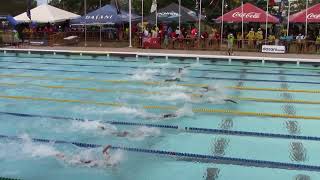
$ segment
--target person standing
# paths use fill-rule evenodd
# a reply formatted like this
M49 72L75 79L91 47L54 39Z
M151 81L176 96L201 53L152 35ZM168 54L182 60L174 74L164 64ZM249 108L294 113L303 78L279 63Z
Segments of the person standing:
M316 49L316 53L319 53L320 47L320 32L316 38L316 43L315 41Z
M255 34L256 41L256 45L258 49L259 52L260 50L262 45L263 37L263 33L260 27L257 32Z
M251 29L247 35L246 37L248 41L249 48L253 48L254 47L255 33L252 27Z
M237 47L238 49L242 48L242 45L243 37L241 32L238 32L237 35Z
M304 37L301 33L297 36L296 37L297 46L298 50L298 53L302 53L303 47L303 43Z
M233 54L233 46L235 38L233 34L231 33L229 33L228 37L227 35L228 43L228 54L229 56Z

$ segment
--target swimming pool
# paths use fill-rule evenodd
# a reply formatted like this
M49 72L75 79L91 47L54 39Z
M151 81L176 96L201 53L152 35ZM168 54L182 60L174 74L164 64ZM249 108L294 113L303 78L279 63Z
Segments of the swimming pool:
M191 58L129 57L98 55L43 54L11 53L0 53L0 93L0 177L6 177L33 180L47 179L51 180L66 179L128 179L133 180L150 179L154 180L171 179L220 179L224 180L237 179L316 179L320 178L319 154L320 138L318 131L320 116L317 108L320 103L320 95L319 68L313 64L296 64L269 62L262 64L258 61L231 61L220 59L201 59L197 61ZM108 144L112 145L111 155L114 166L111 167L102 162L102 147ZM131 136L119 137L110 132L129 131ZM79 159L95 160L98 164L78 164ZM213 92L206 93L202 87L208 85L215 88ZM56 157L57 152L66 155L68 160L61 160ZM174 113L177 117L163 119L162 115ZM164 82L181 76L181 82ZM237 104L223 100L233 99ZM107 128L102 131L101 126Z

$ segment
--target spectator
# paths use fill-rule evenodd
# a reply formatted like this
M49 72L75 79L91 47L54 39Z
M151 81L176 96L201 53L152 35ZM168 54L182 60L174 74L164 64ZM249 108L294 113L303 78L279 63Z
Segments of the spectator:
M303 50L303 44L304 36L300 33L297 37L296 35L296 39L297 45L298 53L301 53Z
M235 37L234 36L232 33L229 33L228 38L227 36L228 42L228 54L229 56L233 54L233 46Z
M198 33L198 31L194 26L191 31L191 35L194 39L197 35Z
M320 32L316 38L316 43L315 41L316 47L316 52L319 53L320 47Z
M249 48L253 48L254 47L255 33L252 27L251 29L247 35L246 37L248 41L248 44Z
M180 37L178 36L182 33L181 32L179 27L178 26L175 32L177 37Z
M263 39L263 33L260 27L256 33L255 32L256 44L259 51L261 48L262 43Z
M276 39L275 35L271 34L270 34L268 38L268 44L270 45L274 45L275 43L275 39Z
M243 47L242 46L243 37L241 32L238 32L237 35L237 46L239 49Z

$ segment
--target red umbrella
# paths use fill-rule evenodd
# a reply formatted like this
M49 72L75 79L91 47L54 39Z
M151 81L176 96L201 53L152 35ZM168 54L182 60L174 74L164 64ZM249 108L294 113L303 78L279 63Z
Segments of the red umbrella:
M242 8L241 6L223 15L223 21L226 22L242 22L242 16L244 22L257 22L261 23L266 22L266 17L268 17L268 22L272 23L276 23L279 22L278 18L266 13L265 11L249 3L247 3L243 5L243 15L242 12ZM221 21L222 20L222 16L221 16L216 19L217 21Z
M319 23L320 21L320 3L319 3L307 9L307 10L305 9L302 11L294 14L289 17L289 21L293 23L305 23L306 21L306 12L308 13L307 16L308 22L310 22Z

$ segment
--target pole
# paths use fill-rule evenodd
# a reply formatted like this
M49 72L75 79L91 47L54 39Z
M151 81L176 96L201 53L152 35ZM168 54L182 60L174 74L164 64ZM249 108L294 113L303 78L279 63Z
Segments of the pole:
M100 48L102 45L102 27L100 23ZM100 1L100 9L102 7L101 4L101 0Z
M291 4L290 0L288 2L288 12L287 25L287 36L289 36L290 21L290 16L291 8Z
M220 48L222 49L223 37L223 33L224 19L223 15L224 13L224 0L222 0L222 16L221 29L220 42L221 40L220 44Z
M132 10L131 12L132 6L131 8L132 4L132 0L129 0L129 48L132 48Z
M87 33L86 20L85 23L85 48L87 45ZM84 10L85 18L87 14L86 15L86 11L87 5L86 0L84 0Z
M266 19L266 23L265 38L265 44L267 44L268 32L268 23L269 9L269 0L267 0L267 6Z
M242 13L241 18L241 28L242 34L241 43L241 47L244 48L244 12L243 7L244 3L243 5L243 0L241 2L241 9Z
M199 34L198 36L199 36L200 39L201 35L201 23L202 9L202 0L199 0L199 4L200 2L199 7L199 16L198 14L199 18L199 32L198 30Z
M181 0L179 0L179 30L181 30Z
M305 25L305 39L307 37L308 33L308 8L309 0L306 0L306 9L305 22L306 20Z
M157 0L156 1L156 9L155 13L156 17L156 27L159 27L157 26L158 24L158 14L157 16L158 12L158 9Z
M141 10L142 8L141 12L142 10L141 15L142 13L141 18L141 26L143 32L144 25L143 21L144 22L143 18L144 20L144 0L142 0L141 3Z

